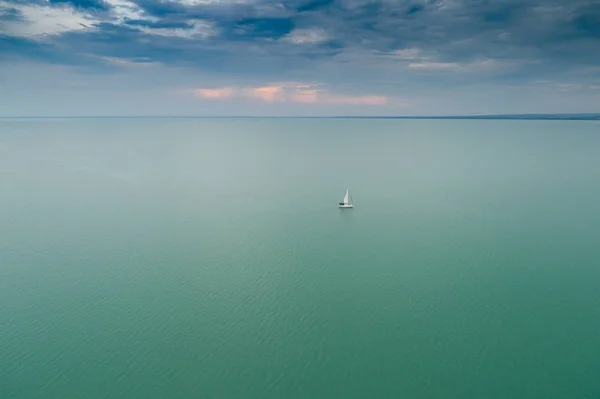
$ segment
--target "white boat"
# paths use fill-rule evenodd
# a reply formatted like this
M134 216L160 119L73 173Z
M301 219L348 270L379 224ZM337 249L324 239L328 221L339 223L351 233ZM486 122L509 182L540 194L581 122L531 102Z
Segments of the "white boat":
M344 198L342 202L339 202L339 208L353 208L353 205L351 201L351 197L349 195L349 191L347 190Z

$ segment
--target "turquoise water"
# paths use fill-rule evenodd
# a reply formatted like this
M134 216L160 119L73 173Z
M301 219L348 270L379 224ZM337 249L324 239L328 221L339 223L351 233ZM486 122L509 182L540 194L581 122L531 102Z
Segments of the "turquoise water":
M600 123L577 121L493 121L293 119L60 119L54 120L0 120L0 399L143 398L378 398L439 399L596 398L600 395ZM356 208L340 211L336 205L349 187Z

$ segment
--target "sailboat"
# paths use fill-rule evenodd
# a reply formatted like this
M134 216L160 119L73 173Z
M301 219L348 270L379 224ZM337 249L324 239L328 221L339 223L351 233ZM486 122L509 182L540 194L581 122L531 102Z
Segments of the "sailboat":
M349 195L349 190L347 189L345 196L342 202L339 202L339 208L353 208L353 204L349 201L351 201L351 197Z

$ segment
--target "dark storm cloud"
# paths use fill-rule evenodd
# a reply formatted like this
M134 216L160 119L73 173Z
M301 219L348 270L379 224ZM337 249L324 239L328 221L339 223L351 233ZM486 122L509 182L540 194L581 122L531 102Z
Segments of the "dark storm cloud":
M83 10L107 10L110 8L109 4L102 0L49 0L50 4L59 6L64 5L69 5L76 9Z
M0 63L14 61L23 58L42 62L50 64L65 65L63 64L86 67L93 67L93 69L103 70L112 67L105 62L96 58L81 54L64 52L61 48L49 43L41 43L35 40L25 38L15 37L0 34Z
M123 24L130 26L136 26L154 29L192 29L193 25L187 22L183 21L176 21L162 20L156 21L140 19L132 20L125 20Z
M186 7L179 3L166 1L154 0L137 0L132 2L139 6L143 10L150 16L159 17L165 17L171 15L179 15L179 18L184 19L188 18L187 9Z
M4 21L23 22L25 21L24 17L21 12L21 11L15 8L11 7L6 7L0 6L0 21Z
M69 6L82 11L89 11L108 10L112 7L108 3L102 0L4 0L2 2L17 5L25 5L46 6L48 5L56 7L60 7Z
M319 10L335 3L335 0L316 0L312 1L304 2L296 6L296 11L300 13L303 12Z
M221 33L222 39L229 40L258 40L267 38L270 39L278 39L291 32L294 28L294 23L292 19L288 18L245 18L234 21L220 22L217 26Z
M51 38L58 52L50 54L31 49L26 42L21 49L15 41L6 51L26 55L32 52L38 59L42 53L55 60L63 56L66 62L73 59L73 52L130 59L142 58L172 64L235 73L256 73L273 74L282 69L315 67L326 61L340 63L340 73L344 73L346 65L373 62L379 54L383 62L468 63L483 59L510 62L515 66L499 78L525 79L570 68L600 65L600 3L594 0L451 0L439 1L399 0L378 0L365 3L357 0L324 0L275 2L262 0L248 3L216 2L192 4L153 0L134 0L141 10L141 17L118 22L110 16L111 6L102 0L69 0L68 3L79 9L108 11L100 14L105 18L91 29L65 33ZM209 25L214 34L201 38L190 38L153 34L153 29L177 29L192 31L198 21ZM324 37L317 39L294 38L295 29L324 32ZM389 58L399 51L417 49L415 61ZM344 64L338 56L343 53L354 54L353 61ZM20 0L16 0L12 13L14 19L19 17L18 6ZM67 0L53 0L56 6L65 4Z

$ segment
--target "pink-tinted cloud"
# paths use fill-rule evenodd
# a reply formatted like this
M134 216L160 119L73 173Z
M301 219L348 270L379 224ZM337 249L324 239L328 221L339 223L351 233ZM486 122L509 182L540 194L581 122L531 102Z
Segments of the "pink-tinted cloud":
M194 90L194 96L207 99L223 99L232 97L235 93L234 89L230 87L223 87L225 88L205 89L198 89Z
M388 97L384 96L379 96L369 95L367 96L326 96L323 102L336 103L348 104L357 105L386 105L389 101Z
M251 88L245 90L250 97L258 99L264 101L269 102L280 101L284 101L285 99L284 91L282 86L267 86L263 87Z
M386 105L389 101L388 97L382 96L347 96L333 95L325 93L321 93L315 90L302 90L304 91L299 91L289 96L288 100L292 102L305 103L338 104L361 105Z
M322 89L317 89L318 85L313 84L288 82L259 87L248 87L235 89L228 87L212 89L198 89L194 91L197 97L211 100L228 98L232 97L249 98L266 102L290 102L308 104L334 104L365 105L378 106L390 104L390 98L385 96L375 95L337 95Z
M305 89L301 90L297 90L289 96L289 100L294 102L305 103L315 103L319 102L319 92L314 89Z

